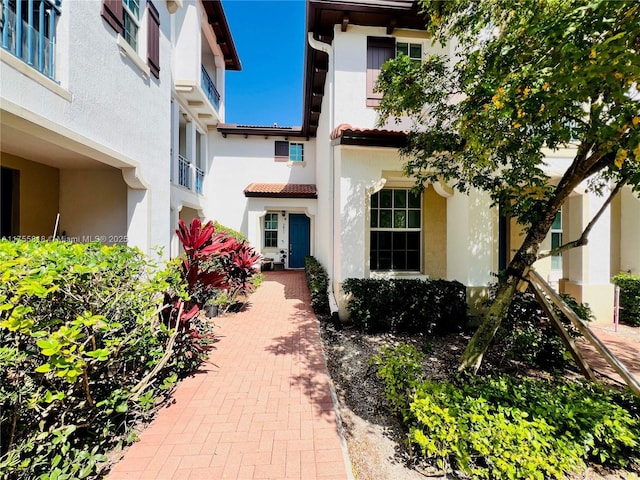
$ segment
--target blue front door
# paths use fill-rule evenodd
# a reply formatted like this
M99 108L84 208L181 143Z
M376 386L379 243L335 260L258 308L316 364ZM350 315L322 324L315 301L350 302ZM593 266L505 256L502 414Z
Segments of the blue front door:
M289 214L289 268L304 268L304 258L310 254L310 220L305 214Z

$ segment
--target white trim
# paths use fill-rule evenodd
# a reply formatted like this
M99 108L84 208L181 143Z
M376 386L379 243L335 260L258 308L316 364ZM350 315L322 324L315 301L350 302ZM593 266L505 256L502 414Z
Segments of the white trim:
M146 63L142 59L138 54L127 42L122 35L118 34L117 39L117 43L120 48L121 53L129 58L134 64L142 72L145 79L149 78L150 74L150 69Z
M32 80L69 102L72 102L72 93L62 87L57 83L41 73L18 58L3 49L0 49L0 61L1 61Z

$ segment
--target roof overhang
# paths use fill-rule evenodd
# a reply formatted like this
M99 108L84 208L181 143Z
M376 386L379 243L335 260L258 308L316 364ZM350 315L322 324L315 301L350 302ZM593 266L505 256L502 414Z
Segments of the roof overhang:
M226 70L239 71L242 69L241 65L224 11L222 4L220 0L202 1L208 21L211 26L216 36L217 42L223 54Z
M388 35L392 34L395 29L425 30L425 19L420 15L417 2L410 0L348 0L344 1L328 0L309 0L307 4L307 32L312 32L315 39L328 44L333 42L335 25L340 25L341 31L346 31L351 24L364 26L385 27ZM329 67L327 54L313 49L306 43L305 48L305 86L303 104L303 135L311 137L316 136L324 93L324 87Z
M315 184L293 184L289 183L285 184L277 183L252 183L244 189L245 197L278 198L317 198L317 190Z
M340 145L349 145L375 147L404 148L407 144L407 134L403 131L397 131L378 129L356 129L347 124L343 124L335 128L331 135L331 143L333 146Z
M271 127L265 126L255 126L231 124L218 124L217 129L226 139L226 135L244 135L245 137L252 136L277 137L300 137L304 136L301 127L281 127L275 126Z

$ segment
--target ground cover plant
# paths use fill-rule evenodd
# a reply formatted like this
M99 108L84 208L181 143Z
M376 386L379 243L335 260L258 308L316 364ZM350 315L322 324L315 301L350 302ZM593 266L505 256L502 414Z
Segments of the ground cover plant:
M382 381L388 405L402 420L408 433L408 440L415 454L435 463L444 471L456 470L459 475L475 478L508 479L533 478L561 478L584 469L586 462L606 465L640 467L640 401L635 397L589 383L554 380L519 378L503 375L485 377L460 377L436 381L426 378L424 371L425 356L412 345L384 346L380 354L371 358Z
M329 312L328 291L328 285L329 281L327 271L316 258L308 255L305 259L305 270L307 282L310 291L311 301L311 306L317 314L325 314Z

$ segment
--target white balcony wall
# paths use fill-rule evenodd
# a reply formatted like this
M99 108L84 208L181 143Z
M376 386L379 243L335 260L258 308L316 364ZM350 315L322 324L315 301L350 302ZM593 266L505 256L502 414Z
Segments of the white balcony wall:
M188 80L198 80L199 84L201 64L202 36L201 29L202 13L198 0L187 0L179 10L172 17L174 41L173 72L175 81Z

